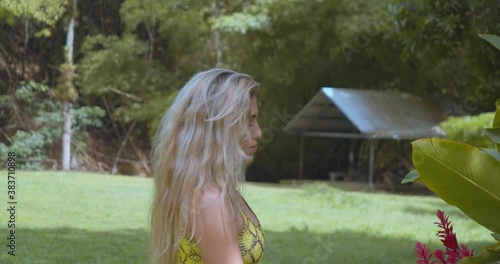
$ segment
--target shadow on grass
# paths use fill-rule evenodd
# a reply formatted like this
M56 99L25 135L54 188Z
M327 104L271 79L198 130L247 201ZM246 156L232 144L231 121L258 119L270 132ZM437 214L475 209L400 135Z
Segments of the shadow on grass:
M350 231L340 231L328 234L322 233L314 233L307 230L301 230L294 229L284 232L266 231L266 249L262 264L276 264L280 263L293 264L309 264L322 263L326 264L343 263L367 263L374 264L379 263L383 264L392 263L417 263L414 254L414 248L417 241L411 238L399 238L378 236L373 234ZM427 245L433 251L436 249L444 249L437 238L436 240ZM478 249L485 247L489 243L485 242L479 243L470 243L471 248Z
M0 231L2 239L2 243L0 255L0 263L31 263L35 264L50 263L90 263L94 264L105 263L148 263L147 252L149 241L149 235L147 231L143 229L131 230L97 231L88 231L83 229L67 228L41 229L30 229L16 228L16 245L15 258L7 254L9 249L6 245L8 241L6 239L8 230L3 227Z
M32 264L55 263L90 263L94 264L105 263L148 263L147 251L149 240L148 232L143 229L104 231L98 232L72 228L38 229L27 229L17 228L16 233L16 256L12 257L6 254L8 249L5 245L7 240L3 239L2 251L0 255L0 263L28 263ZM278 264L347 263L415 263L413 250L416 241L411 238L402 238L384 237L362 232L342 231L327 234L323 233L318 234L307 230L292 229L285 232L265 231L266 237L266 250L261 264ZM489 243L470 243L471 248L480 249ZM437 239L428 246L432 249L442 248ZM3 238L7 234L7 229L0 229Z
M443 206L444 201L439 201L421 201L416 205L410 205L406 206L403 210L404 212L409 213L416 215L431 215L435 216L438 209L444 212L448 216L450 217L450 220L464 218L470 218L461 211L461 210L456 207L448 206ZM437 222L437 216L436 219Z

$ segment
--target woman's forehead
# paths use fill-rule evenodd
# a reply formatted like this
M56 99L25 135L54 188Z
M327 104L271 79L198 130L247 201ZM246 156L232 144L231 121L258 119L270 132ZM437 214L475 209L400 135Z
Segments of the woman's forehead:
M257 115L259 110L258 111L257 96L253 95L252 97L251 95L250 101L251 103L250 112L252 116L255 115Z

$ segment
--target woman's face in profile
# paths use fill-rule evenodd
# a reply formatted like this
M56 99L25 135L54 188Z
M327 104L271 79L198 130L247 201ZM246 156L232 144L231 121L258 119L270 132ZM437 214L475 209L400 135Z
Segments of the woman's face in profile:
M246 153L250 155L254 155L256 152L258 148L258 140L262 135L260 127L257 121L258 113L257 97L255 96L251 96L250 120L249 127L249 131L250 137L246 140L245 149Z

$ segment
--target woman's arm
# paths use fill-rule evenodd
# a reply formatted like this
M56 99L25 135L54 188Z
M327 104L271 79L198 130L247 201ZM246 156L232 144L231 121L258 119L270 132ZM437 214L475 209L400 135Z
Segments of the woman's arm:
M239 248L239 237L237 216L231 216L229 203L225 203L220 200L220 193L216 188L211 188L203 193L201 197L201 205L195 217L196 229L194 239L199 242L198 244L203 262L206 264L243 264L242 258Z

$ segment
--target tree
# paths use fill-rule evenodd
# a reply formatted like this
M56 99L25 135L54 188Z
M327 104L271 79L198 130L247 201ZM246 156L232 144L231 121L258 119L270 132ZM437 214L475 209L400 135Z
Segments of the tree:
M494 102L500 95L497 80L500 76L500 70L497 66L500 62L500 56L498 52L479 37L479 33L495 33L500 27L500 9L497 8L498 4L492 0L480 0L466 1L462 0L442 1L424 0L426 1L396 0L389 5L392 26L386 37L394 40L394 44L402 49L400 54L403 61L414 66L420 79L425 80L427 91L432 93L460 99L459 103L461 110L455 111L454 115L472 114L486 110L493 111L492 106Z
M2 65L10 80L7 93L11 100L4 100L7 96L1 98L2 114L4 107L16 113L10 117L6 118L7 127L17 129L13 132L2 133L9 142L10 147L20 150L26 160L38 160L58 152L54 151L52 147L60 142L53 137L62 134L64 128L64 151L63 165L64 169L69 169L70 145L79 146L83 143L85 131L91 125L99 126L102 115L101 109L92 107L81 107L70 112L72 102L76 100L78 94L74 84L75 75L73 61L73 49L74 24L76 4L65 0L31 1L0 1L0 13L4 12L8 15L6 20L0 20L10 26L6 41L0 44L7 51L8 57L0 55L0 59L5 58L6 63ZM64 52L55 52L50 49L54 46L60 46L62 32L66 32L64 26L67 20L69 25L66 36L67 44ZM71 130L75 131L76 142L70 143ZM63 113L64 119L53 117L57 114ZM58 121L61 126L61 130L53 127ZM17 57L22 57L22 66L19 66ZM25 147L29 142L33 143L33 147ZM71 119L78 121L78 124L72 124ZM63 16L67 13L71 14L68 19ZM62 102L62 106L58 104L55 97ZM40 166L27 166L33 169ZM55 90L47 88L56 86ZM23 28L19 31L21 22ZM2 90L6 87L0 85Z
M241 11L226 15L217 20L215 26L224 32L230 58L225 62L227 67L237 69L252 75L261 83L262 88L259 94L260 115L259 121L263 130L262 144L266 149L260 152L249 171L252 179L277 181L281 178L293 178L297 176L298 166L299 138L285 135L282 129L301 108L324 86L394 90L410 90L416 86L415 82L406 81L413 77L411 69L399 61L399 56L392 51L392 47L383 44L383 36L387 26L387 20L385 1L313 1L255 1L244 6ZM348 147L348 142L340 140L308 138L305 145L305 168L310 178L326 178L330 169L337 165L337 160L344 160ZM347 46L357 51L346 57L344 49ZM367 27L376 24L375 28ZM333 146L325 149L325 145Z
M78 98L78 93L73 83L75 76L75 67L73 63L74 32L76 12L77 0L73 0L71 15L68 27L65 50L66 52L66 63L62 65L62 71L56 91L56 95L63 105L63 111L64 125L62 141L62 169L66 171L70 170L71 144L71 113L72 103Z

